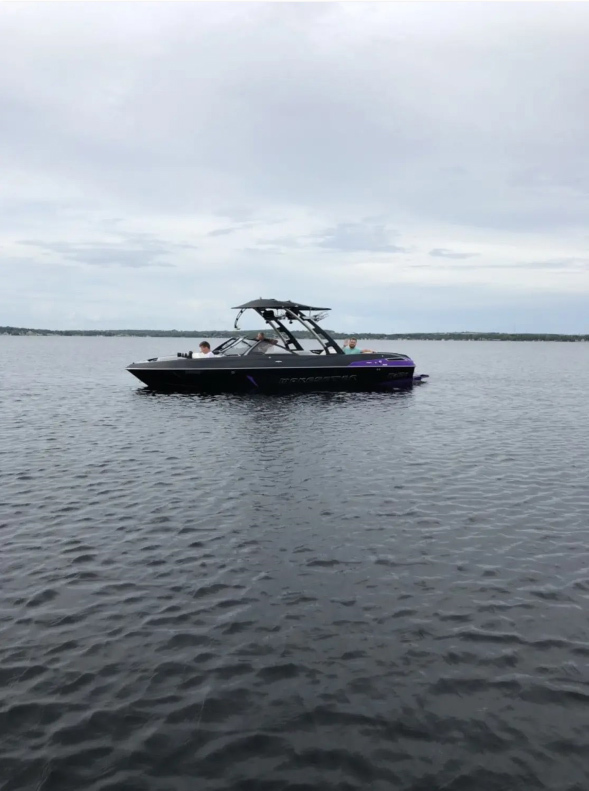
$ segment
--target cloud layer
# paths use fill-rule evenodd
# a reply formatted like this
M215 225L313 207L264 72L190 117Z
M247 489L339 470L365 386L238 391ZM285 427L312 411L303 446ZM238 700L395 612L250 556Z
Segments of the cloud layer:
M0 9L0 266L6 286L0 295L1 324L56 327L224 327L230 325L230 306L261 294L333 305L333 327L386 331L476 329L588 332L587 320L578 306L589 296L588 238L589 162L586 156L589 78L586 50L589 10L585 4L172 4L4 4Z

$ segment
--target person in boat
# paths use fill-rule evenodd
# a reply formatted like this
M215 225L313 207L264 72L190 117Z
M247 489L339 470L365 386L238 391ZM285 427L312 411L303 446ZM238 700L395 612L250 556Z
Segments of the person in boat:
M256 341L264 341L273 345L275 345L279 342L275 339L266 337L264 332L259 332L256 336Z
M210 344L206 341L204 341L199 344L200 352L203 357L215 357L214 353L211 350Z
M353 337L349 339L344 341L343 348L344 354L353 354L370 353L374 353L374 350L364 349L360 349L357 345L357 339Z

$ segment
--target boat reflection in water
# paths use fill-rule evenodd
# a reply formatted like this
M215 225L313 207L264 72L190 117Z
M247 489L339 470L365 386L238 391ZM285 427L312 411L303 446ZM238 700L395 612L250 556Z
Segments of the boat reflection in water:
M370 391L412 386L426 375L414 377L415 363L406 355L389 352L346 354L333 338L318 324L330 309L314 307L293 302L270 299L258 299L234 308L239 311L235 323L235 330L243 313L249 309L259 314L277 335L277 339L232 337L215 348L212 357L194 356L192 352L179 352L176 356L155 358L129 365L126 369L153 390L202 393L236 393L257 391L267 393L279 393L297 391ZM286 324L297 322L315 338L321 348L305 350Z

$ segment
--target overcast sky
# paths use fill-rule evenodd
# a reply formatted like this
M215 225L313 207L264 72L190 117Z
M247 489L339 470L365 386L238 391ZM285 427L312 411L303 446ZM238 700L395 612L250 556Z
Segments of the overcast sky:
M589 332L589 5L585 3L43 3L0 4L0 325L54 328L224 328L232 325L232 306L259 296L307 301L334 308L326 326L349 331L467 330Z

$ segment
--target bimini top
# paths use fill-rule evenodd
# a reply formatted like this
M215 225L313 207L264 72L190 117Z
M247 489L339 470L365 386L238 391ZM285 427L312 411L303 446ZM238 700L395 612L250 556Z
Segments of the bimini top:
M311 333L320 343L326 353L344 353L336 342L318 323L327 314L323 312L331 310L327 308L318 308L287 300L264 299L260 298L243 304L233 309L239 311L234 326L238 330L238 321L246 310L251 309L258 313L264 320L281 338L287 350L303 352L303 348L298 340L286 326L284 322L292 323L297 322L301 324L303 329Z
M330 310L330 308L314 307L290 301L286 301L270 299L261 299L251 301L242 305L234 307L233 309L245 310L246 309L289 309L299 311L321 311Z

